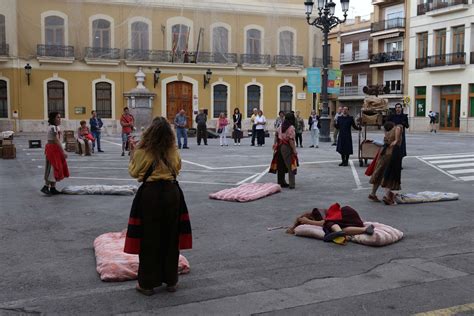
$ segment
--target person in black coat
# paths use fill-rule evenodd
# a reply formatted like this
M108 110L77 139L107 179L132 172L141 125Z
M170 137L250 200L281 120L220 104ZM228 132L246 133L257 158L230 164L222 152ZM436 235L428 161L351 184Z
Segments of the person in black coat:
M361 128L357 126L355 122L353 117L349 115L348 111L348 107L344 107L342 115L338 117L337 121L335 123L335 128L339 129L339 133L337 143L337 152L340 153L342 161L338 166L348 166L349 157L353 152L351 128L352 127L357 130L361 130Z
M240 112L239 108L235 108L234 111L233 118L232 116L233 122L233 132L234 146L240 146L240 142L242 137L242 130L241 132L242 126L242 115Z
M407 155L406 146L405 129L409 128L408 118L406 114L403 113L402 103L398 103L396 104L395 105L395 114L389 116L387 120L392 122L396 125L401 125L403 126L402 135L402 141L400 147L401 155L402 159Z

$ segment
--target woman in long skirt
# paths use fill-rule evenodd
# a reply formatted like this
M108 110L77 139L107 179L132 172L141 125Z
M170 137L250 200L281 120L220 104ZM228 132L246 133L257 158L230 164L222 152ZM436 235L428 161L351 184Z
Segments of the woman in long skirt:
M68 166L66 161L67 155L61 144L61 131L59 127L61 123L61 115L57 112L50 112L48 116L48 124L49 122L47 137L47 144L45 147L45 153L46 159L44 181L45 179L45 184L41 190L41 192L47 195L55 195L60 193L56 188L56 183L69 176Z
M139 262L137 291L146 295L152 295L155 287L159 287L165 282L167 291L175 292L178 281L178 269L179 249L188 249L192 246L182 244L182 233L190 237L191 231L183 194L176 179L181 167L181 161L179 153L176 147L175 138L171 127L165 118L157 117L152 122L149 128L145 131L137 148L133 153L129 165L129 174L143 183L136 195L132 209L125 247L125 251L129 253L135 253L126 248L128 239L139 239ZM185 232L182 228L182 220L189 222ZM135 209L139 214L133 214Z

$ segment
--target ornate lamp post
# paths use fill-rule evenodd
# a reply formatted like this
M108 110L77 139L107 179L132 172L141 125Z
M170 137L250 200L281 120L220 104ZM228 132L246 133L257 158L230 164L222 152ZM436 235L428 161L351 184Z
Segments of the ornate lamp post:
M349 8L349 0L340 0L343 13L343 18L342 20L335 16L334 17L336 5L332 0L317 0L318 16L311 21L311 17L313 9L314 3L312 0L306 0L304 3L306 10L306 15L307 23L316 27L322 31L324 37L323 54L322 90L322 95L323 109L321 119L320 141L325 142L330 142L330 126L329 107L328 92L327 88L328 84L328 68L330 52L329 53L328 37L330 30L337 26L337 25L345 22L347 17L347 12Z

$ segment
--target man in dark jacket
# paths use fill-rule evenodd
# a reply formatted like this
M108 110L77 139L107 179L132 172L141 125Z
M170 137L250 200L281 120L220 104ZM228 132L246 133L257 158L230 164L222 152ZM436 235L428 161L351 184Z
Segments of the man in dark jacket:
M338 117L335 126L339 131L337 143L337 151L341 156L342 162L338 166L348 166L349 156L353 154L352 137L351 128L358 130L362 129L356 125L353 117L349 115L348 107L344 107L342 115Z
M103 122L102 121L97 115L96 111L93 110L91 113L92 117L90 119L89 123L91 130L91 132L94 138L93 145L93 151L95 147L95 143L97 142L97 146L98 152L105 152L101 150L101 145L100 141L101 135L101 130L103 126Z
M195 119L195 121L197 125L197 145L201 145L201 139L203 139L204 143L204 145L207 145L207 116L202 109L201 109Z

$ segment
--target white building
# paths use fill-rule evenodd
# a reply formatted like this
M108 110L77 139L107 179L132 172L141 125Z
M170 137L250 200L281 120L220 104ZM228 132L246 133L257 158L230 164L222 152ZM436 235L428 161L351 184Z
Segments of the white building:
M444 130L474 133L474 7L473 0L416 0L409 3L409 15L410 19L409 28L409 84L408 93L411 100L410 104L411 130L420 131L425 131L429 129L427 116L430 110L439 113L439 129Z

